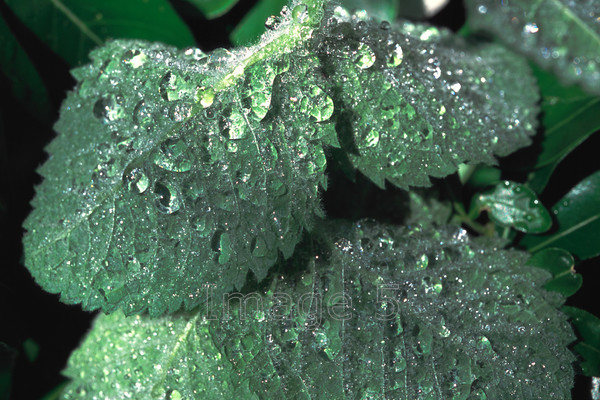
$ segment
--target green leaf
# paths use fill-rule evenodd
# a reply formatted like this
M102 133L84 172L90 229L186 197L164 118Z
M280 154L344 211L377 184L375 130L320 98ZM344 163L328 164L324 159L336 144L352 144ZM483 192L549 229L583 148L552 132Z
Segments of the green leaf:
M287 8L281 9L290 2L287 0L259 0L256 4L244 17L241 21L231 33L230 38L231 42L237 46L255 43L266 30L274 30L291 11Z
M547 247L560 247L570 252L582 260L600 255L600 245L598 239L600 232L600 186L600 171L597 171L580 182L552 207L552 211L558 223L557 229L545 235L537 236L525 235L520 244L533 253Z
M552 226L552 218L547 210L538 199L535 193L524 185L515 182L506 181L497 184L493 190L477 195L474 199L475 206L480 210L487 210L491 220L500 226L505 227L511 227L519 231L529 233L538 233L547 231Z
M564 249L556 248L548 248L535 254L527 261L527 265L529 265L545 269L552 274L552 279L547 282L544 286L547 290L558 292L567 297L573 295L581 288L583 280L581 275L576 273L574 267L575 262L572 255Z
M578 87L561 85L553 75L535 68L534 70L541 88L542 100L542 123L544 127L544 138L541 144L542 150L536 161L535 168L542 167L559 161L563 158L592 134L600 129L600 97L589 95Z
M466 4L469 17L468 22L471 27L492 32L509 46L522 52L545 68L553 70L567 85L576 82L592 93L600 94L600 65L597 60L600 55L600 24L596 21L600 14L600 8L597 1L541 0L534 1L524 0L499 1L493 0L467 0Z
M15 360L17 356L17 352L14 349L2 342L0 342L0 400L8 400L10 395L13 370L15 365Z
M70 0L4 0L22 21L30 29L55 52L72 66L80 65L86 61L89 51L111 38L130 38L160 41L180 47L191 46L195 43L189 30L175 12L167 0L112 0L92 1Z
M564 306L562 310L572 318L572 323L575 327L581 339L573 348L584 360L580 365L585 375L590 376L600 376L600 319L588 312L575 307Z
M79 83L62 106L61 117L55 128L60 134L46 149L52 156L38 171L45 179L32 203L35 209L25 223L25 263L37 281L48 291L61 294L64 303L81 303L86 310L102 309L108 313L122 307L127 315L148 310L152 316L198 305L207 289L215 285L216 296L242 287L250 270L260 282L281 253L289 258L305 227L310 227L315 215L322 215L318 198L318 185L326 185L324 143L335 143L333 104L322 76L314 72L318 67L318 57L304 49L320 11L312 5L302 23L290 20L258 47L230 52L221 48L207 55L198 50L178 50L168 46L137 41L115 41L91 53L92 63L73 72Z
M429 176L443 177L456 171L459 164L465 162L495 164L494 155L504 156L529 143L536 124L537 90L528 66L521 58L496 45L469 46L460 38L447 31L424 25L401 23L390 29L374 21L353 17L338 9L339 18L330 23L331 35L325 38L319 53L325 61L325 73L335 83L337 96L333 98L339 115L337 130L343 147L349 154L350 161L364 174L382 188L386 179L399 187L428 186Z
M185 0L198 8L204 15L208 19L212 19L217 18L225 14L238 3L238 0Z
M511 392L522 398L567 399L573 382L573 355L566 346L575 338L566 316L555 309L564 299L557 293L546 292L540 287L549 276L544 270L524 266L525 252L498 250L496 242L485 244L473 241L458 227L444 227L434 230L395 228L363 221L345 230L347 239L340 238L339 230L321 229L323 238L302 248L301 252L260 290L234 294L216 303L210 314L205 308L193 314L178 314L156 319L140 316L126 318L120 313L100 316L82 346L72 354L65 374L73 380L66 390L66 400L102 396L110 398L295 399L333 399L500 398Z
M50 121L52 112L47 92L44 84L38 72L30 59L4 20L0 16L0 71L7 77L10 82L10 89L15 98L31 111L34 116L44 121Z
M421 1L403 0L403 7L400 7L399 1L395 0L381 0L376 2L365 0L342 0L341 5L351 12L364 10L371 17L383 21L395 21L399 14L399 9L403 9L404 11L415 12L421 11L422 7ZM402 16L408 16L406 12Z

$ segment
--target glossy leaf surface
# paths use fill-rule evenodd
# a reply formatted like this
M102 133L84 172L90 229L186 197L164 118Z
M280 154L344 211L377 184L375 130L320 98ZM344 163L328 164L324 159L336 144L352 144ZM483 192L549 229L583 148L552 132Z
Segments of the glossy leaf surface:
M600 375L600 319L587 311L574 307L565 306L561 309L572 318L572 322L581 339L573 348L584 360L581 364L582 369L584 374L588 376L594 376L596 377Z
M552 219L548 211L539 201L536 194L524 185L515 182L506 181L497 184L493 190L479 195L474 200L479 210L486 209L490 217L494 222L503 227L511 227L522 232L533 233L538 233L547 231L552 226Z
M547 247L559 247L565 249L581 259L591 258L600 254L600 242L598 238L600 234L600 170L580 182L552 207L552 211L557 221L556 229L545 235L538 236L526 235L520 243L531 252L535 252Z
M221 399L226 398L251 399L345 399L368 398L384 399L447 398L529 398L562 399L568 397L573 380L572 354L566 346L575 338L565 316L556 309L563 297L540 288L549 275L541 269L523 266L527 253L501 250L492 243L473 242L461 228L445 227L435 230L393 228L363 221L345 231L348 239L340 239L339 232L321 228L324 237L308 245L262 289L213 303L217 306L209 313L201 309L195 314L179 314L152 320L140 315L126 319L119 313L99 317L93 330L71 358L65 374L73 379L63 398L76 399L98 395L164 399L183 398Z
M107 39L122 38L143 39L163 42L181 47L194 45L194 40L189 30L173 9L167 0L103 0L99 1L63 0L4 0L21 20L28 27L56 53L73 66L81 65L86 62L88 53L94 48L104 43Z
M490 31L512 48L518 49L544 67L553 71L567 84L576 82L583 85L586 90L600 95L600 25L598 21L600 14L600 4L595 0L540 0L536 1L522 0L501 1L493 0L469 0L465 2L469 13L469 23L472 28Z
M535 254L527 261L527 265L543 268L552 274L552 278L543 286L550 291L555 291L560 293L567 297L572 295L578 291L582 285L583 279L581 275L576 273L574 267L575 262L571 254L564 249L556 248L547 248Z

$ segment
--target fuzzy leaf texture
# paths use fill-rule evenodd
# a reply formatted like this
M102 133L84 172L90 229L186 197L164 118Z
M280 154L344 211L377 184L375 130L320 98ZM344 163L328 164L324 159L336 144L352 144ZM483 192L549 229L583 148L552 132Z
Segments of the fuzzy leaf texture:
M466 4L469 15L469 23L473 28L488 31L494 34L512 48L517 49L548 69L552 69L566 84L578 83L591 93L600 94L600 3L595 0L539 0L535 1L523 0L500 1L494 0L467 0Z
M397 229L363 220L342 234L349 239L340 239L340 230L333 231L299 249L298 254L260 290L246 293L243 299L216 301L210 313L201 307L195 314L177 314L154 320L142 315L126 318L120 313L99 316L90 334L72 355L65 374L73 379L65 391L64 399L103 397L174 399L192 398L215 399L406 399L429 398L441 399L568 398L573 381L572 354L566 347L575 338L566 316L557 310L564 297L541 289L549 274L544 270L523 265L528 253L500 250L495 244L472 241L464 230L456 227Z
M350 18L341 8L324 7L318 2L291 6L254 47L204 53L196 49L179 50L164 45L135 41L114 41L91 53L92 63L73 72L79 84L64 102L56 129L60 134L47 148L50 158L38 171L46 179L36 190L32 213L25 223L25 262L35 278L49 292L60 293L66 303L82 303L85 309L124 310L127 315L149 310L151 316L197 306L210 286L218 295L242 287L250 270L260 282L281 253L289 258L304 228L310 228L314 216L322 214L318 200L319 185L326 187L324 145L338 146L340 137L354 164L380 186L386 177L399 186L427 185L427 175L441 176L453 172L460 161L493 162L493 154L503 155L527 143L536 108L534 90L521 90L531 84L526 65L498 46L477 47L469 54L464 43L443 31L406 24L402 33L389 29L389 25ZM515 70L523 72L518 90L511 82ZM460 51L444 47L455 44Z

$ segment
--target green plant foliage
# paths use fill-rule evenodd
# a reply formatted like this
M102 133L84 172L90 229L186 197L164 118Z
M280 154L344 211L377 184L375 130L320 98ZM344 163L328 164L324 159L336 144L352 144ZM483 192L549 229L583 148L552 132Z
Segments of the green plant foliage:
M600 95L600 65L597 58L600 54L600 25L597 20L600 16L600 4L594 0L571 1L567 0L541 0L537 1L521 0L502 1L490 0L467 0L466 3L469 14L469 25L473 28L492 32L509 46L522 52L544 67L552 70L567 84L577 82L590 92Z
M539 233L547 231L552 226L552 219L548 211L541 203L538 199L535 193L524 185L515 182L507 181L498 184L491 190L474 197L474 205L479 211L483 210L487 210L491 219L497 224L502 227L511 227L519 231L529 233Z
M568 397L573 378L572 355L566 346L575 338L565 316L556 309L563 299L558 293L545 292L540 286L549 278L544 270L524 266L525 252L499 250L497 244L472 241L461 228L411 229L383 226L370 221L361 221L341 235L336 229L321 228L322 238L308 244L260 290L225 299L209 312L202 308L193 314L179 314L156 319L140 316L126 318L120 313L100 316L82 346L72 354L66 373L72 380L64 395L65 399L104 397L175 399L191 398L214 399L327 399L504 398L509 395L521 398L562 399Z
M582 260L600 255L600 243L598 239L600 232L600 188L600 170L580 182L552 207L552 211L558 223L557 229L545 235L526 235L519 243L531 252L535 252L547 247L559 247L565 249Z
M341 117L337 127L341 143L355 167L382 188L386 179L400 187L429 185L429 176L442 177L455 172L460 162L495 163L494 154L502 156L528 144L535 128L537 93L528 66L518 57L496 45L470 46L447 31L424 25L401 23L391 29L389 24L353 17L338 9L338 17L330 20L327 28L331 33L323 38L319 54L324 60L325 72L336 85L334 101ZM521 77L517 82L514 78L515 73ZM472 111L464 114L464 108Z
M182 47L194 45L194 39L187 27L175 12L167 0L110 0L92 1L70 0L5 0L5 2L21 20L28 27L56 53L74 67L85 63L89 52L111 38L131 38L161 41L173 45Z
M574 347L575 351L585 360L580 364L584 374L588 376L600 376L600 319L586 311L575 307L564 306L562 310L572 318L572 322L581 339Z
M16 357L17 353L14 349L4 343L0 341L0 400L8 400L10 395L11 389L11 379L13 372Z
M30 109L34 115L42 120L50 120L50 107L48 95L46 89L38 72L27 54L21 47L19 43L4 20L0 16L0 70L11 82L11 90L14 95L22 104Z
M290 2L286 0L259 0L253 8L246 14L242 20L230 34L230 38L232 43L237 46L255 43L266 30L274 30L281 24L283 15L278 15L282 7L286 6L284 14L291 12L286 5Z
M552 274L552 278L544 286L546 290L558 292L567 297L572 295L578 291L582 285L583 279L581 275L576 273L574 268L575 262L572 255L564 249L556 248L547 248L535 254L527 261L527 265L529 265L545 269Z
M148 310L153 315L196 307L208 285L216 285L218 294L243 287L249 269L261 281L280 251L289 258L302 232L320 212L318 186L326 187L324 144L338 146L334 122L351 115L341 134L355 134L362 154L350 156L362 171L381 185L385 177L402 186L427 183L427 173L440 176L454 171L454 164L468 159L493 162L492 153L502 154L526 143L533 124L534 96L517 99L516 87L502 88L484 82L503 80L492 68L502 71L508 61L527 68L497 46L481 50L492 57L492 64L479 62L483 71L468 72L467 53L440 49L440 58L465 56L463 73L443 71L464 86L465 97L457 95L461 84L435 78L439 67L421 69L420 49L430 41L443 43L450 34L414 25L403 25L406 35L363 21L369 41L356 41L361 24L353 26L341 11L328 9L324 27L317 29L323 9L301 4L283 13L279 30L267 34L259 45L231 52L221 49L208 54L192 49L180 51L163 45L134 41L115 41L91 53L92 63L73 72L79 84L64 103L56 130L61 134L47 149L52 158L38 171L45 179L32 203L35 210L25 223L25 262L38 282L68 303L82 303L85 309L111 311L122 307L127 315ZM474 112L464 117L458 109L472 105ZM376 165L388 160L391 166L381 173ZM439 93L434 99L422 98L425 92ZM494 122L509 128L493 130ZM429 120L420 113L436 112ZM374 107L386 110L379 118ZM488 122L475 123L478 114ZM368 124L370 139L362 136ZM432 45L432 54L442 46ZM486 97L485 106L475 107ZM356 98L359 89L365 97Z
M238 0L185 0L198 8L202 12L206 18L211 19L219 17L223 15L229 11L233 6L238 3Z

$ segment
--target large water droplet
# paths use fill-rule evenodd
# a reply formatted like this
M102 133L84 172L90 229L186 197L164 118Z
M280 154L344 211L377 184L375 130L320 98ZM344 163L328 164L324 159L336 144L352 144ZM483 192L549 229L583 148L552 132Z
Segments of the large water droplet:
M403 57L403 52L402 48L399 44L395 43L392 47L386 61L386 65L390 68L394 68L398 66L402 63Z
M292 11L292 17L296 22L300 24L304 24L307 23L309 18L308 9L307 5L303 4L298 4L300 5L295 6Z
M145 64L148 59L147 55L137 50L127 50L123 55L122 60L123 64L128 65L136 69L140 67Z
M180 209L181 205L181 201L179 196L176 191L170 183L166 182L162 183L160 182L156 182L154 188L154 192L157 196L155 203L158 210L163 213L168 214L174 213Z
M190 170L193 164L192 154L189 150L187 144L182 139L176 138L170 138L163 142L159 147L158 151L154 153L153 160L156 165L164 169L175 172L185 172Z
M352 58L355 65L362 69L366 69L371 67L375 63L376 57L374 52L369 45L364 43L360 43L355 53Z
M133 117L134 123L143 129L150 130L152 127L154 121L153 120L152 110L150 106L146 104L145 100L141 100L135 105L133 113Z
M159 92L161 96L164 100L169 101L175 100L179 98L177 91L176 83L177 79L176 75L169 71L164 75L159 84Z
M93 107L93 115L103 123L110 122L124 117L125 115L122 105L123 99L122 95L109 95L111 96L103 97L96 101Z
M268 17L265 23L265 28L269 30L276 30L281 24L281 18L278 16L273 15L269 17Z
M126 172L123 178L125 184L129 190L139 193L144 193L150 185L149 180L147 176L141 168L135 168L130 171Z
M375 129L371 128L367 128L361 136L361 140L359 144L360 147L374 147L378 144L380 137L379 131Z
M334 110L334 106L333 101L321 88L315 85L310 90L307 103L305 106L306 111L313 117L315 118L316 122L322 122L329 119L332 115Z

